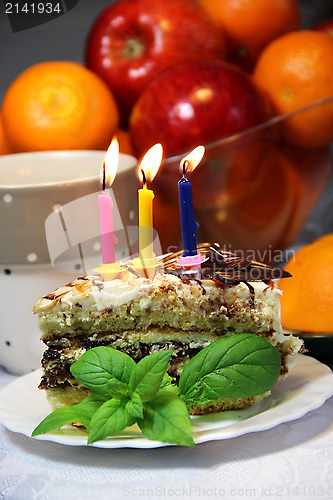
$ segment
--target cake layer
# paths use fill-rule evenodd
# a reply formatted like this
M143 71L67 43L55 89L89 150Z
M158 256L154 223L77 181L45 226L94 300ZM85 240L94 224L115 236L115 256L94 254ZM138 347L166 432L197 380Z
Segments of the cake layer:
M74 387L64 384L56 387L45 389L48 401L53 409L57 409L66 406L70 406L78 403L91 394L89 390L83 387ZM248 407L268 396L270 392L261 395L247 398L218 400L213 402L202 405L193 405L191 409L191 415L199 415L224 411L240 409Z
M190 334L180 331L165 328L161 330L155 328L144 331L125 331L121 334L101 335L94 335L88 338L84 335L73 338L62 338L47 342L48 348L44 353L42 363L44 373L40 387L44 389L67 383L75 387L81 386L71 375L70 366L81 357L83 353L91 348L99 346L108 346L120 350L129 355L137 362L147 355L160 350L172 350L173 353L169 363L168 374L177 382L184 365L190 359L202 349L222 336L212 332L194 332ZM302 342L291 335L285 336L283 334L272 331L262 333L261 336L269 340L272 345L276 346L281 355L281 376L285 376L292 367L295 354L301 350Z
M88 349L99 346L107 346L120 350L131 357L136 363L144 357L154 352L162 350L172 350L173 353L169 363L168 374L173 377L175 382L178 381L179 376L185 363L203 348L210 344L212 340L208 340L199 342L191 342L187 344L169 341L162 342L146 343L136 340L134 344L120 337L116 340L103 336L102 338L94 339L85 339L83 342L78 339L68 343L70 347L64 347L56 343L51 345L44 353L42 360L42 364L44 375L41 384L41 388L54 387L65 382L69 382L72 386L77 386L78 382L73 378L70 372L70 367Z
M95 276L79 279L40 299L35 305L34 312L38 314L43 341L64 337L72 337L85 334L90 336L95 333L108 332L117 332L136 329L145 330L153 326L161 328L165 326L190 333L201 330L220 333L233 332L231 333L281 331L279 319L279 290L266 285L262 282L250 283L254 290L253 294L244 282L234 286L224 286L211 280L185 282L177 276L158 274L153 280L133 277L125 282L120 280L104 281Z

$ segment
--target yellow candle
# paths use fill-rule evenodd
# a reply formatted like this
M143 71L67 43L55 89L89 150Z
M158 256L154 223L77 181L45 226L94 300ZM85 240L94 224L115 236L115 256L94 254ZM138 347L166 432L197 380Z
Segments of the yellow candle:
M161 144L156 144L145 154L139 166L139 175L143 183L143 187L138 190L139 218L139 259L141 262L142 267L149 267L154 265L155 255L153 249L153 204L154 194L152 190L147 187L147 180L152 181L156 174L161 163L163 152Z
M139 215L139 255L140 259L145 260L154 258L153 245L153 202L154 194L152 190L148 189L146 183L145 183L142 189L138 189Z

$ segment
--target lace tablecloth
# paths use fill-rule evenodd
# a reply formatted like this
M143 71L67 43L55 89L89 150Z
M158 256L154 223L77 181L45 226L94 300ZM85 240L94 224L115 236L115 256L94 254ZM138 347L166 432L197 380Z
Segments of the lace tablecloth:
M146 450L134 449L107 449L67 446L51 442L39 441L11 432L0 425L0 499L11 500L74 500L78 499L101 500L131 498L185 498L199 499L203 498L286 499L333 499L333 398L329 398L324 405L297 420L280 425L271 430L249 434L228 440L210 442L198 445L194 448L169 447ZM16 378L0 369L0 388Z

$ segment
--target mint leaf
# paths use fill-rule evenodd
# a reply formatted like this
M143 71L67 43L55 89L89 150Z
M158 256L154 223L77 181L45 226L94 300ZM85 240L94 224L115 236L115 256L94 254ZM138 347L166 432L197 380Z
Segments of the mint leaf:
M128 413L136 419L140 419L143 418L143 407L144 409L143 403L138 393L135 391L132 395L131 399L126 403L125 408Z
M263 394L269 390L277 381L280 373L281 359L279 352L264 338L251 334L236 334L215 341L200 352L186 364L180 377L179 386L180 391L184 396L186 401L193 404L219 399L240 398L250 397Z
M135 391L139 394L143 402L144 402L152 398L155 393L159 390L165 373L167 369L169 360L172 354L172 350L167 350L163 351L159 351L149 355L140 360L133 370L130 379L129 385L132 393Z
M59 429L63 426L70 423L79 422L87 428L89 428L90 422L95 412L105 401L104 397L97 395L90 395L78 404L72 406L60 408L54 411L45 418L33 431L31 435L34 436L46 433L52 430Z
M108 392L111 397L120 397L128 394L129 392L129 385L122 382L115 378L111 378L107 383L107 390Z
M157 352L145 357L137 365L128 355L109 347L96 347L83 354L80 359L71 366L71 371L74 377L95 393L77 405L62 408L53 412L34 429L32 436L60 428L67 423L80 422L89 430L88 444L118 433L137 422L143 433L150 439L185 446L194 446L187 404L198 404L219 399L230 399L249 397L265 393L273 386L279 377L281 361L280 353L267 341L261 337L250 334L236 334L216 341L202 350L186 364L180 377L179 388L173 384L170 376L165 374L172 351L168 350Z
M107 401L96 411L91 420L89 429L88 444L90 444L96 441L104 439L108 436L116 434L135 423L135 418L128 413L125 408L126 403L128 400L127 398L117 399L114 398Z
M180 391L179 392L179 387L173 383L172 382L172 377L167 374L165 374L162 381L160 388L160 390L166 390L168 391L176 394L179 395Z
M165 390L158 392L152 400L148 401L145 405L143 420L138 420L138 424L141 430L149 439L185 446L195 446L192 436L191 421L185 403L176 395Z
M123 383L128 384L132 370L136 366L134 360L128 355L110 347L106 347L100 346L89 350L84 353L79 360L72 364L70 369L73 376L86 387L95 393L106 397L110 397L107 384L110 379L114 378Z

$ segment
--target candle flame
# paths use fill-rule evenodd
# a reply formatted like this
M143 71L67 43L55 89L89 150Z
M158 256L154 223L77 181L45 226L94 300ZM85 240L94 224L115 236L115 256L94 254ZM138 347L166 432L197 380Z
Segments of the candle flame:
M148 181L152 181L156 175L160 166L162 159L163 154L163 150L162 145L158 143L151 147L144 156L141 161L138 167L138 172L140 181L145 184Z
M181 160L180 167L181 173L183 173L185 166L185 172L188 173L193 172L202 159L205 152L205 150L204 146L197 146L196 148L185 157Z
M103 190L105 190L105 187L110 187L114 181L116 174L118 165L119 155L119 144L115 136L112 140L110 145L106 153L101 172L101 183L103 187Z

